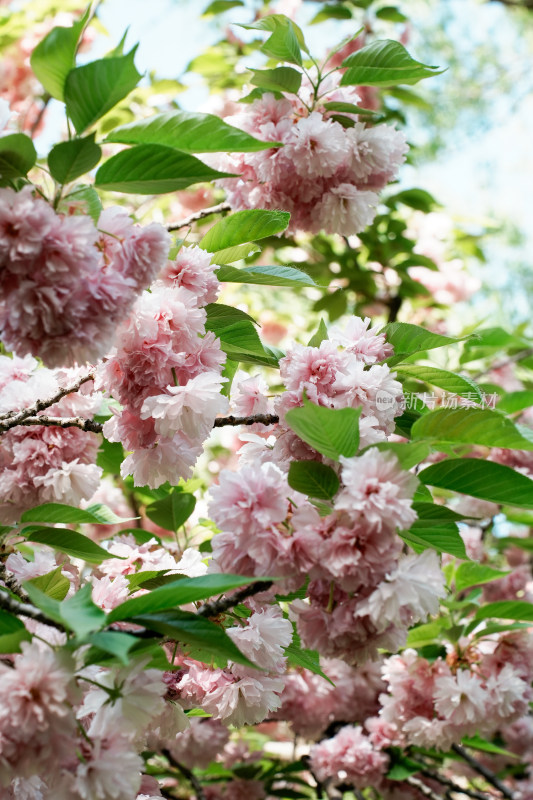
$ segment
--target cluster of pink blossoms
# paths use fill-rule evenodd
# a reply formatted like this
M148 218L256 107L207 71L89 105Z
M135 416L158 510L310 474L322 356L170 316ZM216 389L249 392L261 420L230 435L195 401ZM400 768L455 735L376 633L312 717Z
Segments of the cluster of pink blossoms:
M5 523L17 522L22 511L45 502L57 502L75 505L92 496L100 482L101 470L95 463L99 442L96 434L85 432L75 427L65 428L35 425L13 427L0 436L0 519ZM53 370L39 368L36 360L29 355L24 358L0 356L0 414L32 408L36 401L54 397L62 387L72 385L78 376L77 370ZM92 417L100 409L101 397L93 391L91 383L85 383L80 391L69 394L43 412L53 417Z
M40 357L48 366L61 366L93 362L107 353L113 342L117 325L127 316L138 294L149 285L166 262L170 245L170 236L161 225L153 223L143 228L134 224L124 209L114 208L103 211L96 226L88 215L60 215L43 199L35 195L31 187L26 187L17 193L8 187L0 190L0 333L5 347L21 356L28 354Z
M362 408L359 426L361 448L384 441L395 430L395 418L403 412L403 389L386 364L377 363L391 356L394 348L385 340L385 335L370 327L370 318L352 317L343 329L332 327L326 340L317 347L294 344L280 361L280 378L286 390L277 397L273 407L280 418L280 423L274 431L275 440L272 450L264 440L247 437L248 443L240 451L244 459L251 462L272 461L282 469L287 471L292 460L320 459L319 454L302 441L289 427L285 420L286 412L303 404L304 394L312 403L329 408ZM259 392L250 385L250 392L246 402L258 412L260 405ZM244 385L237 400L244 406Z
M167 686L160 670L146 669L147 659L134 662L126 668L110 668L89 667L76 675L74 660L65 652L55 652L51 647L22 642L22 654L14 656L12 666L0 663L0 736L2 743L0 766L0 786L9 787L1 797L17 799L23 797L34 798L53 797L59 800L92 800L97 797L112 800L136 800L144 784L147 789L150 783L142 773L144 762L137 752L148 747L158 750L188 725L183 709L167 698ZM117 691L112 701L107 689ZM89 682L96 678L99 686Z
M167 480L178 484L180 477L188 477L218 414L227 410L227 399L220 393L224 379L220 375L226 358L214 334L205 330L206 311L202 307L216 300L219 284L214 272L216 265L211 265L211 255L196 247L181 248L175 261L168 262L157 281L137 300L130 316L120 327L117 334L117 346L99 370L97 383L121 403L122 407L104 426L104 435L111 441L123 443L126 450L131 451L120 468L123 476L132 474L136 485L147 485L155 489Z
M378 192L395 176L408 148L404 134L387 125L367 126L354 115L349 115L354 126L345 128L323 107L325 102L357 103L359 98L353 89L339 89L337 73L328 77L321 87L321 100L310 112L299 97L276 99L273 94L267 94L245 107L243 111L225 119L231 124L265 141L282 143L283 147L253 153L233 154L217 161L217 165L240 175L240 179L226 179L221 182L227 193L227 198L233 209L258 208L283 209L291 212L291 230L320 231L348 235L358 233L373 221L379 199Z
M386 726L392 743L401 746L411 744L423 747L435 747L445 750L465 736L470 736L478 732L486 736L493 735L503 724L507 724L524 714L532 697L531 684L533 677L533 638L530 633L521 631L503 634L497 641L484 640L479 648L469 647L466 652L468 659L464 664L451 665L439 658L431 663L412 650L406 650L400 655L390 657L384 664L383 676L388 685L388 692L380 697L382 708L375 728Z
M284 687L284 673L286 669L284 650L292 641L293 631L292 624L282 616L281 610L275 606L258 607L240 626L227 628L226 632L244 655L259 667L262 671L231 662L226 669L211 669L200 663L185 658L183 666L186 671L178 679L175 686L180 702L188 708L201 707L215 719L238 727L259 723L282 704L280 697Z
M301 495L290 488L285 477L275 465L245 466L237 472L222 471L219 485L211 489L210 515L222 532L212 538L214 563L219 571L259 576L270 575L284 577L283 587L290 591L302 586L308 575L307 601L293 601L291 608L304 646L317 650L324 656L342 658L353 664L377 656L377 648L387 648L394 651L404 643L409 625L438 612L438 598L444 596L444 580L434 551L425 551L422 555L401 558L401 542L395 530L409 528L416 518L410 502L417 482L412 475L401 470L394 455L371 449L361 456L342 460L340 475L342 488L333 502L331 513L321 517L316 508Z

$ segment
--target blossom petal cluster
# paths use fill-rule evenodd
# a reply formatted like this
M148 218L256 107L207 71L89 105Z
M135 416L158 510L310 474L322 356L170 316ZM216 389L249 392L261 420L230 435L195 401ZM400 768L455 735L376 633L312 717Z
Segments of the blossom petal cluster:
M21 357L28 354L40 357L48 366L66 366L94 362L111 348L118 323L126 318L138 293L149 285L166 262L171 238L161 225L153 222L144 228L134 224L124 209L113 208L102 211L97 227L89 216L59 214L43 199L35 195L31 187L25 187L18 193L8 187L0 190L0 331L4 346Z
M359 232L372 222L379 200L379 192L395 175L408 149L404 134L389 125L368 126L356 118L345 128L328 113L323 105L328 99L352 104L358 99L351 88L344 91L332 84L324 94L318 106L311 111L296 97L277 99L269 93L249 104L240 113L226 118L229 123L265 141L283 143L281 147L250 154L233 154L224 158L222 166L241 178L221 180L232 208L282 208L291 212L291 231L328 232L348 236Z
M99 370L98 384L123 405L104 426L104 434L110 441L121 442L130 453L122 464L122 476L133 475L135 484L155 488L168 480L176 484L181 477L188 477L218 414L227 410L228 401L221 393L223 379L221 373L225 357L215 336L205 330L206 313L202 306L214 298L218 282L214 274L215 266L210 264L210 255L193 247L182 249L175 262L169 262L160 279L138 298L127 321L119 328L116 347Z

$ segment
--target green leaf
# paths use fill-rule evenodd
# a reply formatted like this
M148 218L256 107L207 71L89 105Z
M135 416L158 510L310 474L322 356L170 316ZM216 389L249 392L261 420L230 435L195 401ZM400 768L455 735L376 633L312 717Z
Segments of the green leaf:
M24 523L31 522L64 523L64 524L77 523L102 524L115 524L131 520L136 518L119 518L113 511L103 504L93 504L86 509L82 509L64 504L56 503L46 503L26 511L21 516L20 521Z
M95 133L87 137L63 142L53 147L48 156L48 165L53 178L60 184L66 184L91 170L100 161L102 149L95 143Z
M423 212L428 213L439 205L433 196L425 190L418 188L412 188L397 193L389 197L385 204L393 208L399 202L409 207Z
M0 610L0 653L7 653L8 654L20 652L20 645L22 641L31 641L31 636L23 622L13 615L3 610Z
M212 255L211 264L222 265L230 264L236 261L247 258L252 255L261 252L261 248L255 244L251 243L244 244L222 250L217 251Z
M447 553L461 559L468 560L468 556L466 552L464 543L454 522L446 520L428 520L420 519L415 521L409 530L399 532L400 536L417 554L429 548L442 553Z
M38 79L48 93L53 97L61 101L64 99L64 91L65 81L70 71L74 68L76 52L81 35L89 16L89 9L81 19L68 28L64 27L54 27L40 43L33 50L30 59L31 68Z
M306 273L292 267L282 266L267 266L257 265L240 269L227 265L223 265L217 272L217 276L220 281L260 285L267 285L297 288L316 285L312 278Z
M502 464L484 460L469 458L465 459L453 458L431 465L420 472L418 476L423 483L497 503L501 503L526 508L533 508L533 481L526 476Z
M235 361L278 367L278 361L266 351L252 322L248 320L242 320L217 330L217 334L222 348L229 358Z
M68 114L72 121L77 132L81 133L93 124L135 88L141 77L134 65L135 47L127 54L123 56L100 59L74 69L68 73L64 86L64 98Z
M411 432L413 439L422 439L450 443L459 443L483 445L489 447L510 448L524 450L533 450L533 433L530 429L515 425L512 421L496 411L484 408L444 408L432 411L424 415L414 423Z
M347 114L356 114L358 115L363 114L374 115L378 113L378 112L368 109L362 108L354 104L344 102L332 101L323 103L323 105L327 110L339 112Z
M57 568L46 574L29 580L30 583L48 596L56 600L60 601L64 599L70 587L70 581L66 577L62 575L62 567L58 566Z
M108 552L87 537L82 534L67 528L54 527L54 528L32 526L21 531L28 541L40 543L73 557L81 559L89 563L98 564L107 559L119 557Z
M460 592L469 587L487 583L501 578L509 574L509 571L501 571L486 565L471 561L460 564L455 573L454 579L456 592Z
M303 461L292 461L290 465L288 476L288 481L290 486L297 491L315 498L326 499L331 499L339 490L339 480L336 474L332 468L317 461L305 460Z
M300 88L302 80L302 73L290 67L278 67L273 69L259 69L251 70L253 75L250 81L251 84L267 90L285 92L296 94Z
M21 132L0 137L0 186L6 186L12 179L25 176L29 170L33 167L36 161L37 155L34 145L30 138Z
M148 518L161 527L171 531L176 531L183 525L193 512L196 504L196 499L194 495L189 493L173 489L171 493L166 497L151 504L146 507L146 514Z
M202 15L204 17L213 16L222 13L235 7L244 6L242 0L213 0L207 7L204 11Z
M289 224L290 216L288 212L257 209L239 211L218 221L207 233L198 244L201 248L212 253L242 244L276 235L284 231Z
M32 604L41 610L49 618L60 624L64 624L61 615L61 603L57 600L48 596L29 581L25 581L22 585L29 597Z
M406 22L408 18L396 7L392 6L386 6L381 8L376 11L376 17L383 20L399 23Z
M99 197L93 186L83 185L78 185L63 198L67 201L82 202L85 204L86 213L97 223L102 212L103 208Z
M87 638L87 642L91 644L93 647L115 656L123 665L128 665L129 661L129 654L131 650L140 640L136 637L124 632L104 631L96 633L91 633ZM90 650L88 655L90 660L94 653Z
M394 363L406 356L414 353L433 349L448 345L454 344L462 340L433 333L427 329L408 323L397 322L387 324L380 332L385 334L387 341L394 346L394 356L386 361L389 363Z
M193 647L199 648L207 654L229 660L249 666L255 666L250 660L244 656L224 630L224 629L210 620L190 612L173 610L154 614L145 614L136 616L132 618L135 623Z
M109 623L141 615L154 613L201 600L253 583L256 579L239 575L223 574L210 574L194 578L184 578L154 590L143 596L129 599L112 610L109 615Z
M285 648L284 653L290 666L304 668L320 676L332 685L334 685L330 678L326 675L320 667L320 657L318 652L313 650L303 648L299 645L299 641L295 635L295 640Z
M197 113L179 110L161 114L116 128L109 133L105 141L129 144L159 144L190 153L215 152L253 152L280 146L280 143L261 141L245 132L228 124L218 117L210 114Z
M88 634L105 626L106 622L106 613L94 603L91 596L92 588L91 584L85 584L78 592L68 599L60 603L60 612L62 621L79 637L82 638Z
M398 84L414 84L423 79L443 72L438 67L425 65L413 59L404 47L399 42L391 40L376 40L346 58L342 64L342 68L347 68L341 80L340 86L352 85L375 86L390 86Z
M499 602L490 603L483 606L476 611L475 619L479 621L485 619L496 618L517 620L524 621L533 621L533 603L525 601L497 601Z
M520 390L522 391L511 392L506 394L497 401L497 410L508 414L512 414L527 408L533 406L533 391L529 390Z
M328 340L328 332L327 327L323 319L321 317L317 331L313 335L308 342L306 346L315 347L319 347L322 341Z
M213 331L216 335L220 331L238 322L246 321L257 324L253 318L245 312L239 309L219 303L211 303L204 307L207 314L207 319L205 324L206 330Z
M380 442L370 446L376 448L382 452L392 452L397 458L403 470L410 470L415 465L419 464L427 458L430 449L428 444L424 442L410 442L406 443L390 442ZM370 448L366 447L365 451Z
M448 392L460 396L465 397L480 404L483 400L483 395L480 389L475 382L468 377L434 367L407 364L403 364L396 369L400 376L412 377L443 389Z
M439 637L443 629L447 623L445 619L438 619L429 623L423 624L409 630L405 647L412 648L418 648L423 647L429 644L433 644Z
M340 456L351 457L356 454L359 444L359 420L361 409L346 408L342 409L332 409L316 405L307 400L304 395L302 407L292 409L286 413L285 420L291 429L304 441L316 450L330 459L338 461Z
M239 26L247 29L266 30L272 34L262 46L261 50L268 55L281 61L302 65L301 49L307 50L301 29L287 17L281 14L273 14L262 18L253 23Z
M313 25L329 19L352 19L352 13L351 9L341 5L337 6L326 6L319 11L311 20L309 24Z
M448 507L431 502L418 501L412 503L412 509L416 512L419 519L443 521L461 521L466 518L462 515L457 513Z
M181 190L193 184L223 177L235 177L230 174L218 172L191 155L162 145L150 144L141 144L119 153L107 160L96 172L95 184L98 188L126 193L147 194L161 194Z
M501 755L515 759L520 758L517 754L499 747L491 742L478 735L471 737L463 737L462 742L463 746L469 747L469 748L485 752Z

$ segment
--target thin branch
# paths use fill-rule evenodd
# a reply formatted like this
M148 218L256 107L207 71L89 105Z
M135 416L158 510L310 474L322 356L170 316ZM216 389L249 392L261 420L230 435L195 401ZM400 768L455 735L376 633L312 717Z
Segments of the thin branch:
M258 581L246 587L245 587L229 597L210 603L203 604L197 612L198 615L210 618L215 617L240 604L246 599L259 593L268 590L273 585L273 581Z
M52 406L58 402L64 397L74 392L78 391L83 384L89 381L94 380L95 376L94 372L91 372L80 378L72 385L59 390L54 396L46 400L39 400L32 406L20 411L11 411L0 415L0 431L6 430L19 424L29 417L34 417L40 412Z
M103 424L90 419L85 419L81 417L53 417L46 415L38 416L30 415L26 411L3 421L0 417L0 435L10 429L17 426L38 426L67 428L74 427L86 432L99 433L103 432ZM271 414L258 414L244 417L229 416L216 418L213 427L217 428L227 426L252 425L257 423L267 425L279 423L279 416ZM52 405L52 401L39 401ZM75 390L71 387L65 394ZM56 398L52 399L57 402Z
M420 773L448 788L451 792L464 794L477 800L488 800L491 796L473 789L465 788L455 783L448 778L435 771L421 768Z
M498 777L493 772L478 761L466 751L466 749L460 745L452 744L452 750L462 757L477 773L484 777L486 781L499 791L503 796L509 800L514 800L514 795L508 787L500 781Z
M79 417L66 418L43 415L39 417L28 417L22 421L8 427L14 427L15 425L26 426L39 426L50 427L52 426L64 428L75 427L86 432L101 433L103 429L103 424L90 419L86 419Z
M1 561L0 566L0 579L9 590L14 594L23 602L25 602L29 600L27 593L22 589L16 580L13 575L8 574L5 563Z
M430 787L414 776L411 776L404 781L404 782L421 792L425 797L429 798L429 800L442 800L442 796L433 791Z
M17 615L21 615L55 628L63 632L67 631L64 626L48 617L36 608L30 604L17 601L4 591L0 591L0 608L13 614Z
M217 205L203 209L190 215L190 216L179 222L167 225L167 230L170 232L184 228L189 226L193 223L213 214L226 212L232 209L228 202L222 202Z
M161 752L167 759L171 765L177 769L190 783L194 790L197 800L206 800L202 785L198 779L191 770L173 758L173 757L169 751L165 749Z
M519 352L500 361L477 373L472 378L477 381L480 378L488 373L517 362L533 355L533 348L527 348Z
M279 422L279 416L272 414L257 414L248 416L236 417L232 415L225 417L220 417L215 419L213 427L233 426L244 425L250 425L258 423L266 425L275 424Z
M40 124L42 120L48 106L51 100L51 95L47 93L42 98L42 105L30 129L30 136L32 139L37 131Z

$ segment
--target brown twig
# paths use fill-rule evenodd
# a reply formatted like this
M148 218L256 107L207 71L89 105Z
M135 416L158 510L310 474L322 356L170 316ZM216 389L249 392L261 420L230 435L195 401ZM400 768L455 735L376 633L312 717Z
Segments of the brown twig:
M178 770L190 783L194 790L197 800L206 800L206 798L201 783L191 770L173 758L171 754L168 750L164 749L162 753L172 766Z
M509 800L514 800L514 796L510 789L502 783L496 775L488 768L483 765L467 752L465 748L460 745L453 744L451 749L459 755L479 774L490 784L500 792L505 797Z
M465 788L453 782L453 781L437 772L426 769L421 769L420 773L448 788L452 793L461 793L473 798L476 800L489 800L490 796L486 794L473 789Z
M429 800L442 800L442 796L433 791L430 787L414 776L411 776L404 781L404 782L421 792L425 797L429 798Z
M222 202L217 205L203 209L190 215L190 216L179 222L167 225L167 230L170 232L189 226L193 223L213 214L225 212L231 210L230 204L226 202Z
M10 429L17 426L38 426L67 428L74 427L86 432L101 433L103 429L103 424L90 419L85 419L81 417L53 417L45 415L39 416L24 414L24 416L15 416L5 420L0 420L0 435ZM268 414L258 414L245 417L237 417L233 416L221 417L215 419L213 427L217 428L227 426L252 425L257 423L267 425L275 424L280 421L278 415Z
M32 124L29 132L32 139L37 131L44 115L49 104L51 100L51 95L47 93L42 98L42 105L33 123Z
M83 384L94 379L95 373L91 372L80 378L72 385L59 390L54 396L45 400L39 400L32 406L20 411L11 411L0 415L0 431L4 431L19 424L26 419L30 417L34 417L40 412L52 406L58 402L64 397L74 392L78 391Z
M209 618L215 617L240 604L246 599L259 593L267 590L272 587L273 581L258 581L242 589L230 596L214 602L204 604L197 610L197 615Z
M55 628L63 632L67 631L64 626L48 617L36 608L28 603L20 602L11 597L6 591L0 591L0 608L10 613L17 615L21 615Z
M258 423L266 425L275 424L279 422L279 416L272 414L257 414L248 416L236 417L232 415L225 417L220 417L215 419L213 427L233 426L244 425L250 425Z

